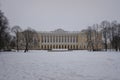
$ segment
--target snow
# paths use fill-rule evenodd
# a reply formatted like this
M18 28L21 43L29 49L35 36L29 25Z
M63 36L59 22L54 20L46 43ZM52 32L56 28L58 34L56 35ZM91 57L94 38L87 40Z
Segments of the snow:
M51 52L40 50L36 51L32 50L34 51L30 51L27 53L22 52L24 51L16 52L4 52L0 53L0 80L120 80L120 53L118 52L97 52L79 51L74 51L56 52Z

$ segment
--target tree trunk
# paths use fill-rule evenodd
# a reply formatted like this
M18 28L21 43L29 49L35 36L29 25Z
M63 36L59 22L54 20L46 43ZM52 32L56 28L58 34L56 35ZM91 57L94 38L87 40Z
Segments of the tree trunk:
M18 42L18 32L16 33L17 35L17 53L19 51Z
M24 52L28 52L28 42L26 42L26 47L24 51Z

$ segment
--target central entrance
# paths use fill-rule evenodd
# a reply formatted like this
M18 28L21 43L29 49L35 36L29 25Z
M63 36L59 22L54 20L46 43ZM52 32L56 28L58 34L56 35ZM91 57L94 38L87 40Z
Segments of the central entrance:
M64 50L65 49L69 50L68 49L67 45L61 45L57 44L59 45L52 45L54 46L50 49L58 49L62 50L63 49Z
M42 47L41 48L45 50L74 50L78 49L78 45L74 45L64 44L59 45L61 44L56 44L52 45L53 44L49 45L42 45Z

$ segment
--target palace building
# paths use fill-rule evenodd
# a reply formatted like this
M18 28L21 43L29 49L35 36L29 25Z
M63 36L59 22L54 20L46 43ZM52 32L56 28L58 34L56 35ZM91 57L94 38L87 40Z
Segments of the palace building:
M57 30L49 32L46 32L40 33L40 37L39 35L40 39L40 43L39 44L41 49L78 49L78 36L79 32L71 32L65 31L61 29L57 29Z
M65 31L61 29L58 29L54 31L44 32L38 32L37 37L36 35L33 37L33 41L30 45L32 46L28 48L33 49L46 50L61 49L74 50L78 50L83 49L81 50L85 49L84 50L88 49L88 44L87 37L85 31L80 31L82 32L78 31ZM21 42L19 46L20 46L22 50L23 49L25 48L24 44L25 45L23 40L20 40L20 42ZM102 37L100 35L99 37L99 41L102 41ZM100 48L101 50L102 46L100 43L98 47L99 48Z

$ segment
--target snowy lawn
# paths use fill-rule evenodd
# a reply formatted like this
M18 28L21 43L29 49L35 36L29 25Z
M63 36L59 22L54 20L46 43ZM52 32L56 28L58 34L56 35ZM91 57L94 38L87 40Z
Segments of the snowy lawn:
M38 51L31 51L27 53L21 52L1 52L0 55L0 80L120 80L120 53L118 52L97 52L79 51L74 51L60 52L56 52Z

